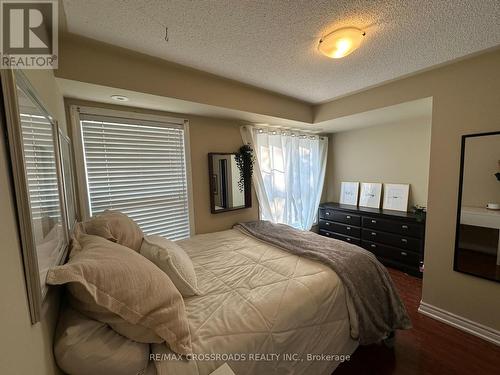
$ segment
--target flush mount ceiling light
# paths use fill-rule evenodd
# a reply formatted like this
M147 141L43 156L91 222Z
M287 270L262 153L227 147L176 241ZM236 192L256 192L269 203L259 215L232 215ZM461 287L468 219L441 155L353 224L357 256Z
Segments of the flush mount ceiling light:
M129 98L125 96L119 95L111 95L111 98L114 100L124 102L129 100Z
M366 33L357 28L353 27L346 27L334 31L321 38L318 45L318 50L326 56L332 58L341 58L347 56L359 47L365 34Z

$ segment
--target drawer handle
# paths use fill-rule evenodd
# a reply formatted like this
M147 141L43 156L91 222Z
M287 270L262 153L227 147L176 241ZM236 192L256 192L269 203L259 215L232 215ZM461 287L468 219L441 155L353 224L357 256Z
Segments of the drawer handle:
M351 227L347 226L349 227L346 227L347 230L351 230Z
M403 256L407 256L407 253L405 252L401 252L402 257Z
M346 219L351 219L351 217L352 216L348 215L347 214Z
M330 223L329 222L325 222L325 225L330 226Z
M346 240L350 242L351 240L351 238L347 237Z
M330 236L330 233L326 232L325 234L326 236Z
M407 243L408 242L407 239L403 238L400 240L404 243Z
M374 244L369 245L373 248L374 248L378 247Z
M371 220L371 224L372 223L376 224L378 222L375 220Z
M373 236L376 236L376 232L371 232L372 237Z
M328 212L324 213L328 216L331 214Z
M408 226L406 225L402 225L401 228L404 229L408 229Z

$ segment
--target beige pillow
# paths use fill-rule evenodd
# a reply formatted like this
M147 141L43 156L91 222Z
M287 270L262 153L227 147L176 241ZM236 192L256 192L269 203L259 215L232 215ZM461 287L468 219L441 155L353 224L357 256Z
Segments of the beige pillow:
M158 235L151 235L144 238L140 251L140 253L152 262L167 274L174 284L184 297L187 297L200 294L197 285L197 280L196 275L192 261L184 250L174 242Z
M94 217L83 223L83 232L92 235L96 235L130 248L136 251L140 251L141 244L144 236L142 231L138 225L129 217L121 212L107 210L102 213Z
M182 297L168 276L157 267L139 254L130 249L97 236L81 235L78 240L82 249L72 256L67 264L49 270L46 281L50 285L68 284L67 288L72 297L74 307L85 313L92 313L106 323L107 318L112 319L111 323L119 323L118 316L126 323L133 325L136 330L142 327L153 332L167 342L171 349L178 354L187 354L191 352L191 340L188 322ZM121 332L127 336L127 332Z
M136 375L142 371L148 366L149 354L150 349L148 344L138 343L120 335L104 323L90 319L70 308L62 308L56 331L54 342L54 353L58 366L66 373L74 375L92 375L96 374L119 375Z
M86 291L84 286L79 284L75 284L71 286L71 294L67 293L67 299L70 306L74 309L82 313L88 317L100 322L104 322L112 328L116 332L126 337L139 343L144 343L148 344L165 342L165 340L159 336L152 330L142 325L129 323L120 316L109 310L96 304L93 297L88 293ZM78 299L72 296L73 294L78 296Z

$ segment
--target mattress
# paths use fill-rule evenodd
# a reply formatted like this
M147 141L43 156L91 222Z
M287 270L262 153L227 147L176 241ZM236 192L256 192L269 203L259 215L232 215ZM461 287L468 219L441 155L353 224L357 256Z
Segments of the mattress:
M199 235L177 242L189 255L193 261L202 295L184 299L192 336L193 356L190 360L177 358L164 344L153 344L152 349L157 373L161 375L182 374L206 375L210 373L226 362L236 375L255 374L330 374L346 356L352 353L359 343L351 338L357 336L356 317L349 297L336 273L323 264L296 256L247 236L236 230L228 230L221 232Z

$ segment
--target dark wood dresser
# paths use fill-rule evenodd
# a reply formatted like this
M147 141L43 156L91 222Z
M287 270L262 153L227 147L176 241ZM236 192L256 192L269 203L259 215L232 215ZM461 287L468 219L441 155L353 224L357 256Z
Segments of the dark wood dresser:
M396 268L415 276L421 277L420 266L423 262L425 230L425 217L419 217L413 213L369 208L333 203L324 203L319 206L319 234L358 245L374 253L383 264Z

